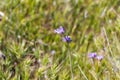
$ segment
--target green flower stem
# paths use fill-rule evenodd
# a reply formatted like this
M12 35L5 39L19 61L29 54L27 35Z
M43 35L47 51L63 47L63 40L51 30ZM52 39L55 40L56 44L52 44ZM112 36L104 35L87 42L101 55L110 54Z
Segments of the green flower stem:
M70 49L69 42L68 44L68 52L69 56L70 66L71 76L71 80L74 80L74 77L72 65L72 61Z

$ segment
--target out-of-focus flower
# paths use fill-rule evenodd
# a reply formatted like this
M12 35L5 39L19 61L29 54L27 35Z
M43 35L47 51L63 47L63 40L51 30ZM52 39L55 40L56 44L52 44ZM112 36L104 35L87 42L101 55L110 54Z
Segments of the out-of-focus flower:
M0 11L0 22L4 16L4 13Z
M103 58L103 56L102 55L98 55L97 57L96 55L96 59L101 61Z
M21 37L22 36L18 35L17 38L20 39Z
M91 58L95 58L97 55L95 51L94 53L92 53L88 54L88 57Z
M53 31L58 34L63 34L65 32L63 27L61 26Z
M51 55L53 55L57 52L54 50L53 50L51 51Z
M4 13L0 11L0 16L2 16L3 18L4 14Z
M69 43L73 40L69 37L71 36L65 36L63 39L64 42L67 42Z

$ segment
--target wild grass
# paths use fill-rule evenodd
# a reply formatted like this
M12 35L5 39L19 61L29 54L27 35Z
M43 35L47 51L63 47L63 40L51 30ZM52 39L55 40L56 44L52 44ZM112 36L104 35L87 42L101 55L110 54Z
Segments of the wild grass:
M0 11L5 14L0 22L0 55L0 80L120 80L120 38L119 40L120 34L120 9L119 5L120 1L118 0L0 0ZM63 26L65 29L65 35L71 36L72 41L69 45L61 40L61 35L54 33L54 30L60 26ZM100 55L102 55L105 57L101 61L97 60L91 60L87 55L92 52L95 52Z

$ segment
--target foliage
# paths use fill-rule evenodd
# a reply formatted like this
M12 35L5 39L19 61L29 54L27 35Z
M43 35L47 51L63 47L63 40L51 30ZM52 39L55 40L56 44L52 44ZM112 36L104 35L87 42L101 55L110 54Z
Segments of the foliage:
M72 79L70 65L72 67L72 71L74 80L120 80L120 55L120 38L119 40L120 34L120 9L119 5L120 1L118 0L61 0L0 0L0 11L5 14L0 22L0 48L1 52L0 57L0 80L30 80L28 79L35 80L68 80ZM65 35L69 35L72 40L69 44L69 49L66 43L61 40L62 36L55 33L54 34L54 30L62 25L66 31ZM105 57L101 61L94 59L88 58L88 53L95 52L99 55L103 55ZM2 54L5 54L5 59L2 59ZM69 53L71 56L71 65L70 64Z

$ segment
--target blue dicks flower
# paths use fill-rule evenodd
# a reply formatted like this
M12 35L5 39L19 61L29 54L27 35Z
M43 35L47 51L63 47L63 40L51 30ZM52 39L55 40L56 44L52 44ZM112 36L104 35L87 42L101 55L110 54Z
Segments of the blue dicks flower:
M65 32L63 27L61 26L53 31L58 34L63 34Z
M88 54L88 57L91 58L95 58L97 55L95 52L93 53Z
M104 56L100 55L95 58L100 61L104 58L102 57Z
M64 42L67 42L69 43L73 40L69 37L71 36L65 36L63 39Z

